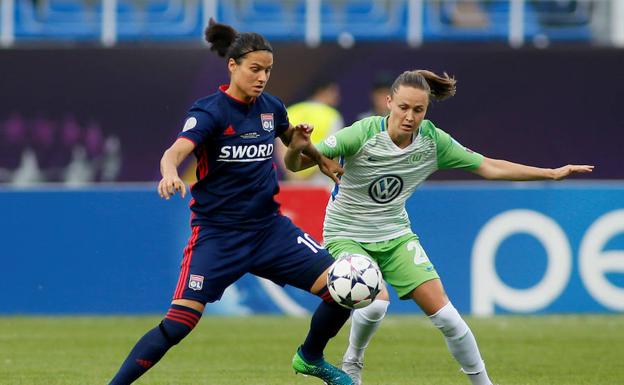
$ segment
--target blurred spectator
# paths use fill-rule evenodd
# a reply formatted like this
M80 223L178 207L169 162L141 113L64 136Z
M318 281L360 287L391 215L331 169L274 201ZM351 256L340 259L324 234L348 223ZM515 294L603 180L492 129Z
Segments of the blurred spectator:
M442 20L446 20L450 24L456 27L465 28L481 28L486 27L489 23L489 18L486 11L483 8L483 1L477 0L442 0L440 5Z
M591 19L591 14L593 3L587 0L582 1L574 0L534 0L530 2L538 14L538 18L541 24L554 27L561 26L571 26L588 24Z
M46 182L60 182L71 185L77 185L101 181L116 181L121 171L121 144L119 138L114 135L105 136L98 122L92 120L82 125L71 113L60 119L51 118L44 116L37 116L33 118L24 118L21 114L14 112L6 120L0 120L0 183L7 183L22 186Z
M344 123L342 116L336 108L340 101L340 90L338 84L332 81L321 81L314 85L312 94L309 98L302 102L297 103L287 108L289 121L294 125L302 123L307 123L315 126L310 139L314 144L318 144L329 135L333 134L343 127ZM320 172L317 166L294 174L282 167L283 173L283 179L291 181L305 181L317 184L332 184L331 180ZM281 141L276 141L276 154L279 164L283 166L283 156L285 148Z
M357 115L357 121L369 116L384 116L388 114L387 103L387 97L390 93L394 79L392 75L386 72L380 72L375 76L370 93L370 101L371 105L370 109Z

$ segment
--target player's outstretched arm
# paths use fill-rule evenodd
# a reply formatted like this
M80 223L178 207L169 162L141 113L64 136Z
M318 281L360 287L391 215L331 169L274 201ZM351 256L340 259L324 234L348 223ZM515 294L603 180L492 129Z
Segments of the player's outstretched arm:
M560 180L565 178L574 173L589 173L593 171L594 165L568 165L554 169L534 167L502 160L488 158L486 157L478 168L472 171L486 179L493 180L527 181L540 180Z
M335 183L339 183L338 177L342 175L344 171L338 163L321 155L312 143L310 137L313 127L306 124L301 124L291 128L292 130L287 138L288 146L284 159L284 164L289 170L294 172L306 169L318 164L320 171L332 179Z
M180 191L181 198L184 198L186 194L186 188L183 182L180 178L178 174L177 168L188 155L194 150L195 144L189 140L182 138L178 138L170 148L165 151L161 159L160 167L162 178L158 185L158 192L161 197L168 200L176 191Z

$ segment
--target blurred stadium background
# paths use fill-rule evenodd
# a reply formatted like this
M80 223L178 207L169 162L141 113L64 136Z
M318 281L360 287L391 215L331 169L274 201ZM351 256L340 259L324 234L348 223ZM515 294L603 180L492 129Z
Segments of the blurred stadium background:
M380 78L394 77L404 70L422 68L453 74L458 80L458 95L429 109L429 118L465 145L488 156L551 168L571 163L596 165L594 173L565 182L494 183L477 180L466 172L440 172L408 201L407 210L457 309L474 319L490 371L505 384L624 384L624 372L616 365L624 350L604 351L606 345L624 346L624 180L622 93L624 89L624 0L4 0L0 0L0 329L0 384L77 384L105 382L135 340L167 306L176 281L182 248L189 235L187 200L160 201L155 191L160 156L181 128L185 112L194 100L210 93L228 80L224 61L209 52L201 37L210 16L243 31L256 31L268 37L275 47L275 69L267 89L290 105L308 98L318 84L333 83L338 93L332 102L347 126L371 106L371 91ZM228 290L222 302L207 307L206 314L251 317L245 332L280 339L279 330L298 330L275 369L286 373L289 355L305 329L305 319L266 320L265 315L304 316L315 306L316 298L248 276ZM394 299L389 312L395 316L378 338L394 348L371 347L370 384L404 384L437 364L404 362L405 367L375 360L374 355L401 357L412 354L413 345L400 345L401 331L411 327L426 329L413 305ZM328 186L311 181L295 180L284 173L280 198L285 213L310 233L320 238ZM442 360L439 385L462 382L437 339L436 351L423 339L417 354ZM219 363L210 370L179 378L182 383L235 384L241 381L214 375ZM189 353L140 383L163 384L178 364L194 358L201 366L203 350ZM211 327L227 329L241 320L216 320L190 338L211 344ZM67 345L74 329L86 340L64 355L52 357L56 348ZM261 380L248 374L243 384L312 383L268 376ZM102 366L69 366L81 357L102 360ZM224 343L239 354L246 348L230 341ZM51 360L49 365L31 365L33 353L37 361ZM115 324L130 325L122 337ZM563 361L557 358L574 350L576 355ZM193 163L183 169L190 181ZM591 359L594 355L604 357L601 366ZM343 344L330 351L338 358ZM282 329L266 328L275 321ZM260 338L256 351L266 347Z

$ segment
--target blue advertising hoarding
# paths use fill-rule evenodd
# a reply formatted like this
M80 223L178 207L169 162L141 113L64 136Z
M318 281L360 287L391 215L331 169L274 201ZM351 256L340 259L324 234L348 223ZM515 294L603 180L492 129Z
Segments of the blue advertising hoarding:
M482 315L505 313L575 313L624 311L624 183L562 183L475 183L430 183L416 192L406 204L414 229L439 273L451 300L461 312ZM167 308L177 281L183 249L190 235L188 202L177 197L169 201L160 200L152 185L74 189L0 189L0 238L2 245L0 249L0 314L98 314L161 313ZM320 300L311 295L288 287L283 289L267 281L248 275L226 291L222 301L207 306L206 313L223 314L279 313L301 315L311 311ZM411 301L399 301L394 295L390 310L394 313L419 312Z

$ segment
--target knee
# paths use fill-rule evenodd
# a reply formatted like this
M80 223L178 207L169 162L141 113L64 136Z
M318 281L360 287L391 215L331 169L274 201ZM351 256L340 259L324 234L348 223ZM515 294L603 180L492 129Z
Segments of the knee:
M447 337L452 338L460 338L464 336L468 330L468 326L454 307L451 302L449 302L437 312L429 317L434 325Z
M377 322L384 318L387 311L389 304L389 300L377 299L365 308L359 309L354 312L353 317L361 317L365 320L369 322Z

